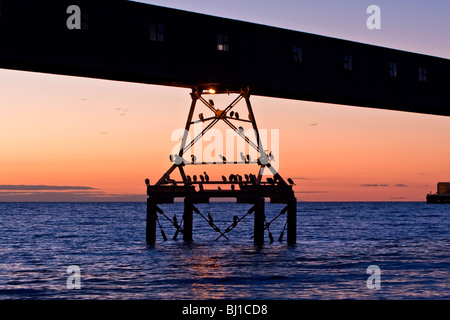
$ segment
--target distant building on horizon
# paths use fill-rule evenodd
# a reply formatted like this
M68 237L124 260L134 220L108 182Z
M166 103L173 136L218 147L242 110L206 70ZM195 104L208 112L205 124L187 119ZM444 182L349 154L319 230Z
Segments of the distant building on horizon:
M450 204L450 182L438 182L437 187L437 193L435 194L428 194L427 197L427 203L445 203Z

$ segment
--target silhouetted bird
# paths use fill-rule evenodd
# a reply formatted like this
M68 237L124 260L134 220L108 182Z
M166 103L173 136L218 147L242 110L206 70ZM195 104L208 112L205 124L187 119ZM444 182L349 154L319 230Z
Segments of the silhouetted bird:
M211 99L209 99L209 102L211 106L214 106L214 101Z
M266 179L269 184L274 185L275 183L274 179L272 178L268 178Z
M242 176L238 174L237 177L238 181L242 182L243 180Z
M249 175L247 174L244 175L246 181L249 181Z
M250 155L246 155L247 162L250 163L251 159Z
M230 117L233 117L234 113L234 111L231 111L230 113Z
M181 157L177 154L174 155L174 160L176 164L180 164L184 162L184 161L183 157Z
M233 183L231 186L231 190L235 191L233 190L235 190L235 185Z
M254 174L251 174L250 176L250 180L252 184L256 184L256 178Z
M218 189L220 192L222 190L220 186L219 185Z
M198 116L201 121L204 121L204 118L203 113L200 113Z
M244 129L241 125L238 129L239 131L239 132L243 133Z
M205 177L205 181L208 182L209 181L209 177L205 171L204 173Z
M238 216L235 215L233 218L233 226L234 228L237 224L239 219Z
M196 156L195 155L191 155L191 162L193 165L196 161Z
M196 182L197 180L197 176L195 175L193 175L193 181Z
M145 184L148 186L150 183L150 181L147 177L145 180Z
M235 181L235 175L234 174L230 174L229 177L229 181L232 182L230 181Z
M295 184L291 178L288 178L287 180L291 185L295 185Z
M193 180L191 178L188 174L186 177L186 180L190 182L191 181Z
M205 179L203 175L198 176L200 177L200 179L202 182L206 180Z
M222 179L225 183L227 180L225 176L222 176Z
M222 160L224 164L225 162L226 164L226 160L227 161L225 156L222 156L220 153L219 156Z
M208 218L210 223L213 224L213 218L210 214L209 212L208 214Z
M236 119L239 119L239 113L237 112L235 112L235 115Z
M244 161L246 163L247 163L246 158L243 152L240 152L240 156L243 162Z
M272 152L272 151L270 151L269 156L269 157L272 161L276 161L274 160L274 156Z

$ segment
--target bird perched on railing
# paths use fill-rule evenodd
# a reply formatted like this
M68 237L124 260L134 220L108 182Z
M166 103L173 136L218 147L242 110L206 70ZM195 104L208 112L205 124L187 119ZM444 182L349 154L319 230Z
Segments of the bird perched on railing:
M222 175L222 179L225 183L227 180L227 178L226 177Z
M240 156L243 162L247 163L246 157L245 156L243 152L240 152Z
M208 182L209 181L209 177L205 171L204 173L205 181Z
M203 175L199 175L201 181L204 182L205 180L204 176Z
M197 180L197 176L195 175L193 175L193 181L196 182Z
M195 155L191 155L191 164L195 164L196 162L196 156Z
M200 113L198 116L201 121L204 121L204 118L203 113Z
M249 175L247 174L244 175L246 181L249 181Z
M145 183L148 187L150 185L150 181L147 177L145 180Z
M287 179L287 180L291 185L295 185L294 181L290 178Z
M226 157L221 155L220 153L219 156L222 160L224 164L225 164L227 160L226 161Z

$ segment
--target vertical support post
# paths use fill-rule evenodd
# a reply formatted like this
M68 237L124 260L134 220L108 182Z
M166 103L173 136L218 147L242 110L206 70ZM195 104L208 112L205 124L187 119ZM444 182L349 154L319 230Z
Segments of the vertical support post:
M151 245L156 243L156 220L157 218L156 205L150 197L147 200L147 208L146 229L146 240L147 244Z
M187 242L189 242L193 241L193 202L191 198L187 196L184 200L184 213L183 217L184 221L183 236L183 240Z
M254 245L257 246L262 246L264 243L264 233L265 211L265 206L264 197L260 196L257 196L256 199L255 203L254 230Z
M287 241L288 245L292 245L296 244L297 221L297 201L295 197L292 197L289 201L288 205L287 222Z

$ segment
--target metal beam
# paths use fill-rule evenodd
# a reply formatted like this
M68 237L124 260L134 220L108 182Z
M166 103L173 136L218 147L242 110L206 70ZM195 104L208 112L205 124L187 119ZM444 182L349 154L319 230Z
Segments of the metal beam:
M450 116L447 93L450 60L446 59L289 30L122 0L3 0L0 21L0 68L123 81L207 90L213 87L218 93L238 90L249 87L253 95L414 112ZM76 18L74 11L67 10L75 4L80 10L80 29L69 28ZM228 35L229 43L225 46L218 46L219 35ZM351 67L344 64L345 57L351 55ZM294 57L294 48L301 48L301 56Z

